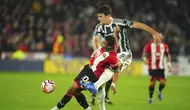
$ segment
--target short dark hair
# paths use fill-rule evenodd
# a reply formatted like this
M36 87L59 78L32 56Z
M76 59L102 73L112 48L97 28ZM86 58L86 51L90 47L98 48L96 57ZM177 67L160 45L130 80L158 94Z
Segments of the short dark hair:
M104 14L105 16L110 15L111 15L112 11L110 6L106 5L104 5L100 6L96 11L96 14Z
M115 38L113 36L109 35L110 36L106 36L105 38L106 42L107 40L108 46L114 46L116 42Z

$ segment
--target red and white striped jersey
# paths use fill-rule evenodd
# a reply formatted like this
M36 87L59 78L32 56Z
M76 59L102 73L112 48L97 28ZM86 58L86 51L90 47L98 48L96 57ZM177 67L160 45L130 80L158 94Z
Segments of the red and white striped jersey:
M162 42L163 43L161 43L158 45L154 44L156 43L151 42L147 44L146 44L144 48L144 52L148 54L148 69L151 70L160 69L164 69L164 56L169 54L169 49L167 44Z
M93 55L90 60L90 66L96 76L99 78L103 72L104 72L105 68L109 68L113 70L114 70L118 68L118 64L117 53L116 51L106 52L104 50L101 46Z

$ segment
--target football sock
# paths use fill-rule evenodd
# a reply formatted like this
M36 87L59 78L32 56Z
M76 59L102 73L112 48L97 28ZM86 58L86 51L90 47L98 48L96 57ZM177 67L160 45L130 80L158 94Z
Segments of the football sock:
M66 93L62 99L60 99L62 100L58 102L57 106L59 109L63 108L71 99L72 97L73 96L68 93Z
M154 90L154 86L149 86L149 98L152 98L153 96Z
M105 105L105 89L104 88L100 90L99 90L97 94L97 98L98 100L100 110L106 110Z
M165 85L166 84L159 84L159 92L160 92L164 89Z
M49 110L61 110L56 106L53 108Z
M94 85L96 89L97 90L98 90L100 86L101 86L105 83L110 80L114 73L114 72L109 69L105 69L105 70L98 80L94 83Z
M79 104L85 109L87 109L89 106L83 93L78 94L80 95L75 96L76 99Z
M108 94L112 81L112 79L110 79L106 84L105 90L106 96L105 94L105 98L108 98Z

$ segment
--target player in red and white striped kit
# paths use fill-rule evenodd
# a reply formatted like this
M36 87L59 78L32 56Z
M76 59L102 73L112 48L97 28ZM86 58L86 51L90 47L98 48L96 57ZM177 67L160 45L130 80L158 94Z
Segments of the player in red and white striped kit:
M90 64L85 65L78 75L74 80L74 82L71 88L69 88L67 92L64 96L57 104L58 105L51 109L52 110L59 110L62 108L71 100L72 96L74 96L79 104L85 109L83 110L92 110L88 104L85 97L82 92L85 88L80 84L82 83L95 83L100 77L104 72L106 68L109 68L112 72L113 70L114 74L113 76L115 80L113 80L115 83L118 78L118 61L116 49L116 38L111 35L106 37L105 38L102 42L100 47L94 52L90 60ZM98 101L100 105L100 110L105 110L104 98L105 96L105 90L102 89L98 91L99 97L98 95L99 99Z
M156 81L158 80L160 82L159 87L157 91L159 100L162 100L163 96L162 96L161 92L165 86L166 80L164 65L164 57L166 56L168 64L167 62L167 64L169 72L171 72L171 58L169 53L169 49L167 44L163 42L161 42L157 40L153 40L153 42L150 42L145 45L143 53L142 58L144 62L144 63L148 65L149 74L151 78L150 77L149 94L149 98L148 103L152 104L152 99L155 86Z

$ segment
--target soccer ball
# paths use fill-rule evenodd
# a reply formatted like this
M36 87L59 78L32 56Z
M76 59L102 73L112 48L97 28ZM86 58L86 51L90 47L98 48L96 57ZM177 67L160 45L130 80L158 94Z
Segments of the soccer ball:
M54 81L50 80L44 80L46 81L42 82L41 88L43 92L47 93L48 94L54 91L56 87Z

